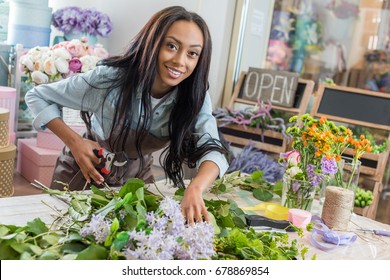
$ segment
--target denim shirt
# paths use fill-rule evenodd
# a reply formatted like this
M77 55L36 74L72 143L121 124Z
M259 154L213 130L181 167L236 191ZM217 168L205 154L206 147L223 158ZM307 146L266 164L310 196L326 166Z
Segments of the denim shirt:
M102 139L107 139L109 135L114 116L117 109L115 105L118 92L115 90L110 93L104 103L103 102L108 89L93 88L93 93L85 94L90 88L90 84L94 84L100 77L115 77L117 69L106 66L99 66L89 72L80 74L54 83L44 84L35 87L28 92L25 97L25 101L35 117L33 121L33 127L37 130L44 130L47 123L56 118L62 118L62 107L66 107L77 110L92 112L91 129ZM150 133L161 139L168 138L169 134L168 128L170 114L175 104L177 95L177 90L176 88L162 98L153 110L153 117L150 130ZM212 109L211 100L209 94L207 93L195 126L195 134L200 136L206 133L210 134L214 138L219 139L218 131L216 121L212 113ZM213 150L198 161L197 168L204 161L209 160L218 165L220 172L220 177L226 172L228 165L224 155ZM133 108L134 112L134 120L138 120L141 106L141 91L136 96L136 101ZM201 137L199 145L204 142Z

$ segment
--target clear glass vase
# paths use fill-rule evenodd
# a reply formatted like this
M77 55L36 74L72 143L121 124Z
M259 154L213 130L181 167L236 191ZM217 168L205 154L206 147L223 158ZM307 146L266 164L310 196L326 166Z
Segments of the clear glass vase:
M320 197L319 201L321 206L323 205L325 198L325 190L327 186L334 186L352 190L355 194L358 186L359 178L361 163L359 160L355 161L349 157L342 157L342 160L337 163L338 167L338 172L331 178L323 182L320 193ZM353 204L352 206L353 210Z
M314 186L308 181L295 180L284 174L283 180L282 203L282 205L288 208L295 208L310 211L312 206L314 197L315 195L316 187Z

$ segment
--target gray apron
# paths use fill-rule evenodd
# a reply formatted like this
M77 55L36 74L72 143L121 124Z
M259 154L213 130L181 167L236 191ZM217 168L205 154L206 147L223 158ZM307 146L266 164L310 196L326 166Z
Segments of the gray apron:
M112 186L121 186L130 178L134 178L136 177L145 181L145 183L152 183L154 179L151 168L153 163L152 153L166 147L169 141L168 138L164 139L160 139L151 134L147 134L144 138L141 145L141 149L143 153L144 161L144 166L142 170L139 170L141 162L135 148L135 132L131 130L126 141L125 151L120 151L120 149L116 149L116 151L111 151L109 147L108 140L101 140L94 133L88 132L84 135L84 137L98 142L101 147L115 153L115 160L119 162L126 161L128 162L123 166L119 167L112 165L110 174L106 175L102 174L106 183ZM52 180L51 189L63 189L65 184L67 184L70 190L82 190L86 184L86 181L68 147L65 146L57 160ZM91 184L100 187L96 183L91 182ZM98 170L103 166L97 166Z

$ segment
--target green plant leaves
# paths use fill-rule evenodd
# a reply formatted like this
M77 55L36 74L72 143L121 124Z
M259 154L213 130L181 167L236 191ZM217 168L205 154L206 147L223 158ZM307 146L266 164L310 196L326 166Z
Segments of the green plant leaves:
M163 197L145 191L143 181L136 179L130 179L118 192L108 189L91 188L92 193L84 193L64 191L54 193L69 201L69 207L67 211L59 214L57 227L49 227L41 220L37 218L27 223L26 226L0 225L0 259L29 259L50 260L63 259L72 260L125 259L124 249L128 247L129 237L132 230L143 231L148 235L152 230L146 221L147 212L159 211L159 202ZM284 253L278 250L277 242L286 242L289 238L279 237L266 238L247 229L244 211L232 199L224 200L204 200L214 227L216 243L216 250L220 253L217 258L224 259L235 259L288 258L299 253L293 248L287 248ZM238 183L253 187L254 196L265 198L272 193L268 186L263 188L257 188L257 183L262 181L262 174L258 173L248 177L238 177L231 175L221 181L223 185L219 190L227 190ZM85 232L85 228L97 226L91 224L91 218L99 215L106 223L105 234L98 244L97 237ZM235 247L232 240L248 240L241 245ZM184 191L180 189L175 194L175 199L181 199Z
M77 255L76 260L103 260L107 259L108 255L107 249L104 247L96 244L92 244Z

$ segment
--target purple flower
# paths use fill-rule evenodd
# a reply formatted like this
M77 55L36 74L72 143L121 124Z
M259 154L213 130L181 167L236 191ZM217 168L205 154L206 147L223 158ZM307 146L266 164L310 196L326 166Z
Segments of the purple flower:
M108 15L100 12L93 8L89 9L82 9L78 7L71 6L71 7L62 8L55 11L52 16L52 25L58 29L66 34L71 32L80 33L87 33L91 35L99 35L103 37L107 37L112 31L112 23Z
M292 190L295 192L297 192L299 189L301 185L300 184L298 181L294 181L292 184Z
M214 230L213 225L205 222L197 223L192 226L186 224L181 212L179 203L171 198L166 197L161 201L159 209L155 212L150 212L146 214L146 219L150 232L133 230L129 234L129 241L128 246L124 251L126 259L162 260L185 259L208 259L215 254L214 247Z
M315 172L314 167L312 164L308 164L306 170L308 177L308 178L313 186L317 186L318 185L322 182L323 178L323 176L319 175Z
M91 221L89 223L85 224L83 228L80 231L81 236L85 237L90 235L94 236L97 243L100 244L104 243L105 239L109 235L110 231L110 224L109 222L105 220L103 215L92 215Z
M327 159L325 155L321 160L321 167L324 174L328 174L333 175L337 173L338 169L336 161L334 158L328 159Z

